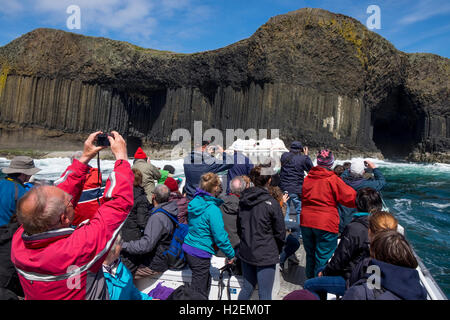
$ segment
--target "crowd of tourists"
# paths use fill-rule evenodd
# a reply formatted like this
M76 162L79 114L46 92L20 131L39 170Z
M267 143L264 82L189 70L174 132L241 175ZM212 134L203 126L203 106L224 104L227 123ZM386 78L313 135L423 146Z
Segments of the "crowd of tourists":
M302 290L296 290L281 299L327 299L329 293L342 300L426 299L426 292L420 283L417 269L418 263L408 242L397 230L398 220L383 208L380 192L386 183L383 173L369 160L355 159L343 165L335 165L333 151L326 149L318 151L315 167L309 155L309 150L296 140L290 146L290 150L281 156L281 170L276 172L270 162L254 164L240 152L229 153L207 141L200 143L184 160L185 183L175 176L175 168L169 165L159 168L152 164L147 154L140 148L135 152L133 166L129 163L125 139L115 131L108 138L115 159L114 170L103 184L100 171L88 164L106 146L96 146L97 132L91 134L84 143L83 151L73 153L71 164L53 184L27 184L39 170L30 157L16 156L2 172L7 175L0 182L0 299L117 300L187 299L208 300L211 287L211 261L213 256L225 257L225 265L245 280L237 299L246 300L251 298L257 285L259 300L271 300L276 272L287 272L287 260L298 262L296 254L302 242L306 253L305 282ZM136 288L136 281L146 277L156 277L169 269L190 268L192 280L164 297L155 291L145 294ZM374 285L371 271L375 268L379 273ZM220 179L218 174L225 171L227 179Z

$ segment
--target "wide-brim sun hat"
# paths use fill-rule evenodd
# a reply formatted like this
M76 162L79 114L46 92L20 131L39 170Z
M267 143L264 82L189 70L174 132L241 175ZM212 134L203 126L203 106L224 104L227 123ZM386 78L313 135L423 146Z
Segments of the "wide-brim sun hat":
M35 165L33 159L27 156L17 156L12 159L10 164L9 167L5 168L2 169L2 172L6 174L21 173L31 176L42 170L34 166Z

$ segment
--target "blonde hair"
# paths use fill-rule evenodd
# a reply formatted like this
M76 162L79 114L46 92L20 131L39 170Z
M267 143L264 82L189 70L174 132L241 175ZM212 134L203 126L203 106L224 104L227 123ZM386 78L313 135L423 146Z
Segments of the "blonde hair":
M221 184L221 180L219 178L217 174L210 172L203 174L200 179L200 185L199 183L200 189L212 194L216 191L214 189Z
M370 232L374 235L382 231L388 230L392 230L396 231L398 226L398 221L391 213L383 211L378 211L369 215L369 228Z

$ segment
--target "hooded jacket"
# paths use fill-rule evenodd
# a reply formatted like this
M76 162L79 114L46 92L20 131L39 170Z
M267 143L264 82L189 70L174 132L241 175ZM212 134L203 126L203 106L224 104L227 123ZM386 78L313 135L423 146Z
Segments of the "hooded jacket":
M265 188L257 187L252 187L243 191L240 199L239 208L239 212L237 222L238 234L241 240L239 248L239 257L245 262L252 265L261 266L276 265L279 261L279 254L281 253L286 235L284 219L280 205L269 193Z
M173 221L163 212L156 212L160 207L177 220L178 208L176 202L167 202L154 207L148 220L144 231L144 235L138 240L123 243L122 250L133 255L145 255L148 262L146 265L154 271L163 272L168 269L168 258L162 253L169 248L172 239L175 226Z
M194 151L184 159L184 171L186 179L185 184L185 189L187 196L189 200L193 199L196 192L196 190L199 186L200 179L203 174L208 172L217 173L224 171L233 167L233 158L229 157L225 152L223 155L222 162L205 152Z
M314 166L309 172L303 183L302 196L301 226L318 229L334 233L338 233L339 229L339 215L337 207L338 203L352 208L356 208L356 191L341 180L333 171L319 166Z
M133 189L132 182L134 178L128 161L122 160L116 160L114 169L107 181L104 195L105 201L91 220L81 224L76 229L70 228L62 228L28 236L21 225L14 235L12 242L11 259L17 269L26 300L75 300L108 299L108 294L102 270L102 263L106 257L133 205ZM88 166L75 159L63 177L53 183L58 187L73 196L72 203L76 207L80 195L88 172Z
M103 265L103 269L104 275L108 289L110 300L151 300L153 298L144 293L139 291L135 286L133 282L133 277L131 273L121 261L120 261L118 265L114 270L114 274Z
M225 230L224 224L221 211L219 208L222 204L223 200L202 193L197 195L189 202L188 209L188 217L189 231L184 240L187 245L203 250L212 254L216 253L214 246L215 244L230 260L236 255L230 243L227 232Z
M150 212L153 206L149 203L145 192L143 188L139 186L134 186L133 189L134 203L133 207L128 216L122 229L122 237L125 243L126 242L140 239L142 236L148 220L150 216Z
M390 264L373 259L371 259L368 264L378 266L381 273L380 283L381 289L370 289L366 284L372 282L370 278L372 274L365 274L362 279L356 282L353 286L348 289L343 297L343 300L427 300L427 292L421 284L419 275L417 270Z
M300 142L293 142L290 148L290 152L284 153L281 157L280 187L284 191L288 191L289 194L302 194L302 186L305 176L304 171L308 172L314 166L309 156L300 153L303 148Z
M355 215L351 223L345 228L341 238L341 240L331 259L323 271L323 276L342 276L347 282L352 274L352 270L365 258L370 256L369 248L368 229L369 224L368 219L368 213L361 213L356 215Z

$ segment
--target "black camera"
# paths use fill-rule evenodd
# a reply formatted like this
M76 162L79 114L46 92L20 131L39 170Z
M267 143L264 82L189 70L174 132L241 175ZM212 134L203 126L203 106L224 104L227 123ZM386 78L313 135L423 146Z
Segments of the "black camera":
M114 137L112 134L108 133L102 133L97 135L97 140L96 145L99 146L110 146L110 141L109 143L108 136L115 138Z

